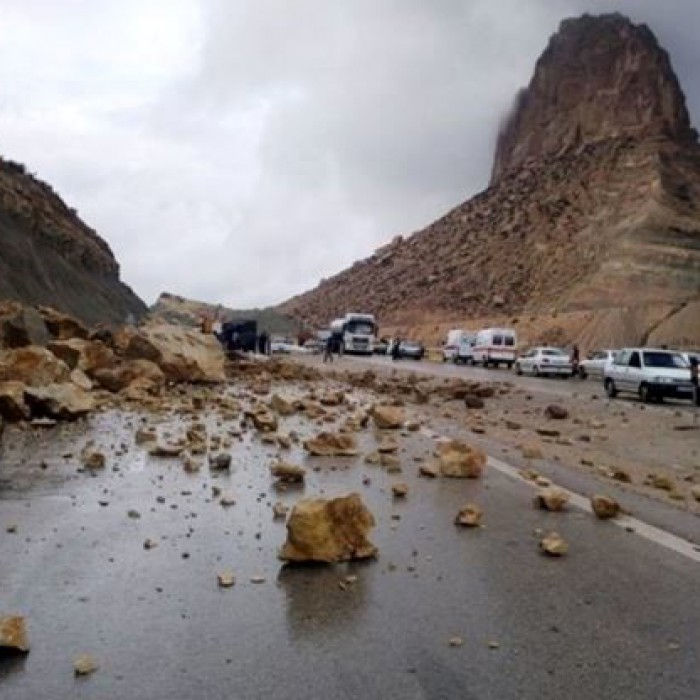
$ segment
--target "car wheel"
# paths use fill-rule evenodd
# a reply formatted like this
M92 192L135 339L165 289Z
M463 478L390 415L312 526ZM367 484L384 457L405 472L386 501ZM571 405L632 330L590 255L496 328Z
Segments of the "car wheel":
M578 371L578 375L581 380L585 380L588 376L584 367L579 367Z
M604 381L604 387L607 395L611 398L615 398L617 394L617 389L613 380L609 378Z
M519 363L515 363L515 371L517 375L521 376L522 374L522 369Z
M655 399L655 395L647 384L642 383L639 388L639 395L642 402L647 403L651 403Z

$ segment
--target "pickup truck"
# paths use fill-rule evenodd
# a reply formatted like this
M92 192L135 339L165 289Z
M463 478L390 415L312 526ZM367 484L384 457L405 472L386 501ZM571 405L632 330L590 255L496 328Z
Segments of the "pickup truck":
M680 353L664 349L642 348L627 348L618 352L613 362L608 364L604 370L604 385L607 395L612 398L620 392L636 393L644 402L661 401L666 397L693 400L693 386L691 381L689 365Z

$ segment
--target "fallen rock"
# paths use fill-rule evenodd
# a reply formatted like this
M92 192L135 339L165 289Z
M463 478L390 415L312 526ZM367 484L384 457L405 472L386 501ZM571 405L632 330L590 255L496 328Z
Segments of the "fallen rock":
M400 429L406 420L405 416L405 412L401 407L386 405L374 405L370 412L376 426L381 429Z
M380 454L380 464L386 469L387 473L396 473L402 471L401 465L401 461L397 455L388 453L383 453L385 454Z
M700 502L700 485L695 485L691 487L691 494L695 501Z
M70 368L46 348L34 346L28 346L8 351L0 358L0 381L20 381L31 387L40 387L51 384L70 381Z
M565 419L569 417L569 411L564 407L556 404L552 404L547 406L545 410L545 416L550 419L560 420Z
M304 483L306 472L302 467L283 463L278 463L270 466L270 472L272 476L282 483Z
M334 562L375 557L378 549L367 539L368 533L375 524L374 518L362 501L359 494L354 493L347 496L328 500L324 499L302 500L295 505L287 522L287 539L280 552L280 559L290 562Z
M542 553L550 556L557 557L567 555L569 547L565 540L556 532L550 532L541 539L539 546Z
M74 384L67 383L65 384L51 384L42 387L30 386L25 389L25 399L30 409L32 417L47 417L62 420L74 420L84 416L94 410L95 402L92 396Z
M307 440L303 443L305 449L313 456L354 456L358 454L356 437L351 434L341 433L321 432L314 438Z
M388 454L397 452L399 448L399 444L393 436L389 435L384 436L377 447L377 451L381 454Z
M482 510L477 505L469 503L463 506L459 511L455 518L455 524L460 526L469 527L479 527L482 516Z
M408 484L401 482L396 483L392 484L392 495L396 498L403 498L407 496L409 489Z
M74 672L76 676L82 676L94 673L99 667L95 658L88 654L79 654L74 660L73 667L74 665Z
M263 433L275 433L278 429L278 420L276 415L263 406L259 406L252 410L246 411L245 415L251 419L256 429Z
M535 443L527 443L521 446L521 452L523 457L527 459L541 459L544 457L543 453L542 448L539 444Z
M272 506L273 514L273 519L285 519L289 511L289 507L285 504L281 502L277 502Z
M562 489L554 487L550 487L542 490L537 494L534 500L535 506L545 510L556 512L564 509L570 498L570 494Z
M215 470L229 470L232 462L232 455L228 453L220 453L209 458L210 469Z
M28 653L30 648L26 629L25 618L21 616L8 616L0 615L0 653Z
M418 470L419 476L430 478L437 478L439 475L439 470L437 466L431 465L421 465Z
M464 398L465 407L468 409L480 409L484 408L485 404L483 399L475 394L467 394Z
M28 419L30 415L29 407L26 405L24 395L26 386L23 382L17 381L4 381L0 383L0 417L10 421L15 421Z
M289 416L294 414L296 410L294 403L289 400L284 398L277 394L274 394L271 398L269 403L271 410L282 416Z
M181 455L185 448L184 444L178 443L170 443L158 442L149 449L149 455L156 457L169 458L177 457Z
M437 466L442 477L458 478L479 478L487 461L487 455L478 448L463 442L452 440L439 445L438 452Z
M609 519L614 518L620 513L620 507L617 501L611 497L603 495L593 495L591 498L591 507L596 516L600 519Z
M225 588L232 587L235 583L235 577L232 571L227 570L217 573L217 580L219 587Z
M106 456L102 452L95 450L87 449L82 452L81 459L82 463L87 469L96 470L105 468L106 464Z

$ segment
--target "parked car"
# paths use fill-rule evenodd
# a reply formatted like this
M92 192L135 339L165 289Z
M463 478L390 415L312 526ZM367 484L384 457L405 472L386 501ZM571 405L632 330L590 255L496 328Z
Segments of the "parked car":
M526 352L518 357L515 363L515 370L517 374L530 373L535 376L546 375L553 375L567 377L571 376L572 372L572 363L569 355L564 349L553 347L535 347Z
M598 350L589 354L587 358L579 363L578 373L581 379L585 379L589 377L602 379L606 367L614 361L617 351L606 349L608 350Z
M317 354L321 353L325 345L319 338L309 338L304 342L303 347L308 352L313 354Z
M418 360L422 360L425 354L425 349L421 342L410 340L402 340L399 344L398 354L400 358L405 358Z
M517 338L514 329L496 328L488 328L478 331L472 350L472 360L474 364L482 363L484 367L506 364L509 369L513 367L517 353Z
M627 348L619 351L614 361L604 370L604 386L609 397L613 398L620 392L629 392L637 394L644 402L661 401L666 397L693 400L693 386L691 382L689 364L681 353L665 349L643 348Z

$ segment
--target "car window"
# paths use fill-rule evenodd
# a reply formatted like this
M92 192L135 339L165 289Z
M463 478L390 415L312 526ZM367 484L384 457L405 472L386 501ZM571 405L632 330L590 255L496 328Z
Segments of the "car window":
M544 349L542 352L543 355L548 356L562 356L567 354L561 350L557 349Z
M630 353L629 351L622 351L615 357L614 364L620 366L627 366L629 361Z
M494 335L493 338L492 344L495 345L502 345L503 343L503 337L500 335Z
M640 354L636 351L631 354L631 356L629 362L629 367L640 368L641 366L641 361Z
M515 338L512 336L506 336L505 339L505 345L508 346L513 347L515 344Z
M652 351L645 351L643 354L644 363L646 367L667 368L675 368L684 369L688 367L688 365L683 357L679 354L675 353Z

